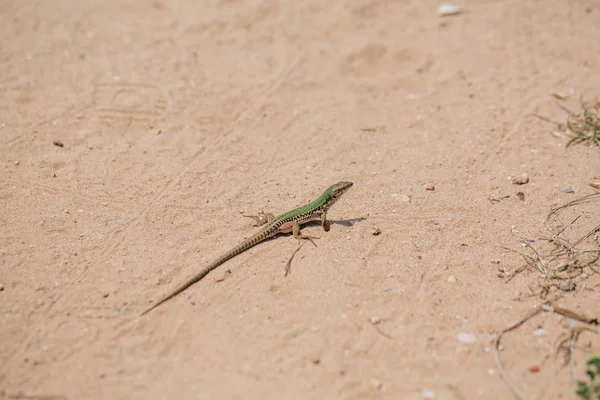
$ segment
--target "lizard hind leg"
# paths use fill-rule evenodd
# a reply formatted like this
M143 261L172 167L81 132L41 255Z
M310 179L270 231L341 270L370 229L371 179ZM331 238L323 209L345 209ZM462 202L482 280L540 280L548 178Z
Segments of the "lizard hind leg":
M254 226L261 226L267 224L271 222L275 219L275 216L271 213L264 213L263 211L259 211L258 215L242 215L245 217L251 218L255 220Z
M310 240L311 243L316 247L317 247L313 239L319 239L319 237L307 235L303 235L300 230L300 226L296 221L292 226L292 231L294 238L299 239L303 239Z

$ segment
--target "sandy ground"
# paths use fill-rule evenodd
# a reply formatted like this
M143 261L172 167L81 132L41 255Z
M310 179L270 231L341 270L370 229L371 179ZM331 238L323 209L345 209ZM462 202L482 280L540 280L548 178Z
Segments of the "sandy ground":
M513 398L494 361L494 335L542 304L542 274L530 268L507 282L507 276L524 265L521 242L551 235L551 229L583 216L563 234L573 240L598 224L598 201L561 215L550 225L545 219L551 209L595 191L587 184L600 174L599 148L591 145L566 146L567 139L550 134L556 127L532 115L537 113L560 123L568 116L559 104L577 111L581 96L592 100L600 95L600 8L596 0L462 1L462 14L440 18L435 1L137 1L20 1L1 1L0 22L0 355L0 397L12 399L217 399L454 399ZM573 321L546 311L505 336L500 358L514 383L527 399L575 399L571 370L556 347ZM284 265L298 244L289 235L265 242L226 263L203 280L145 317L138 316L147 306L257 229L242 214L286 211L316 198L326 187L342 179L355 184L330 211L331 231L308 225L302 232L319 236L318 247L304 246L294 258L290 276L284 277ZM579 312L598 313L600 278L587 273L572 292L553 288L548 299L561 294L561 304ZM574 358L579 378L589 354L600 351L600 336L582 332ZM516 187L508 177L528 173L530 183ZM550 95L554 90L567 95L563 101Z

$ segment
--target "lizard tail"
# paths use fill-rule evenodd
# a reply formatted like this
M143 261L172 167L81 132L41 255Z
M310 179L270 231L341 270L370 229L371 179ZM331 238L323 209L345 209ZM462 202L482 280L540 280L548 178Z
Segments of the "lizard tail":
M140 314L142 316L148 313L166 301L174 297L202 279L212 271L225 262L266 239L275 235L277 231L271 232L267 229L262 231L258 232L219 257L206 267L172 292L150 307Z

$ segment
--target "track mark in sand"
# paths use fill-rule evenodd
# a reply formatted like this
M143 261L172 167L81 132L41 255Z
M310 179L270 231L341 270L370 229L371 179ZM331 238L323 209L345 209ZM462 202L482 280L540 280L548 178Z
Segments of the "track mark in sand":
M92 111L102 118L115 121L135 122L156 120L167 114L171 107L172 100L166 92L156 85L137 82L104 81L94 85ZM97 260L105 260L110 257L120 245L124 242L131 232L151 211L155 204L165 197L198 162L208 148L215 148L217 143L224 141L236 130L231 128L219 135L214 135L198 150L193 155L173 178L165 182L163 187L136 215L107 234L109 238L103 251L97 256ZM26 353L32 344L37 340L41 340L48 335L47 331L41 328L46 324L52 324L57 312L63 311L76 287L87 278L88 272L98 269L91 266L82 270L69 284L65 286L63 292L48 307L45 311L34 316L29 332L15 347L14 351L5 361L2 366L3 371L16 370L22 354ZM263 103L275 93L298 63L285 64L265 95L260 99ZM254 108L247 107L240 110L238 117L243 118L256 112ZM120 327L126 330L130 328Z
M104 260L113 253L118 246L123 242L133 228L138 225L139 221L148 215L154 204L173 188L201 157L207 147L203 145L191 158L188 164L180 170L180 173L171 180L167 182L161 191L157 193L140 212L126 223L106 235L113 235L113 239L107 245L104 251L99 255L98 259ZM50 320L52 310L61 307L69 297L75 287L84 280L88 272L92 268L85 268L65 289L54 302L52 302L45 312L38 314L32 324L32 328L24 339L16 346L13 353L9 355L2 366L3 370L15 369L14 365L20 357L20 355L26 352L33 340L40 336L39 333L44 322Z
M99 83L94 85L93 98L94 109L100 117L108 119L117 119L147 121L159 119L170 110L171 100L164 90L157 86L151 84L141 83L115 82L108 82L106 83Z
M142 120L149 120L166 114L170 110L171 98L161 89L151 84L116 82L105 82L94 85L93 108L102 118L125 121ZM125 240L129 234L150 212L153 206L172 190L199 160L208 148L218 148L217 143L226 141L228 136L233 133L235 129L231 128L221 134L211 136L203 146L197 150L189 160L171 180L166 182L162 189L154 196L140 212L128 221L107 234L108 240L104 251L98 256L98 260L105 260L112 255L115 251ZM41 328L43 324L52 320L52 311L59 309L64 306L76 286L84 280L92 267L88 267L82 270L46 310L36 316L26 337L15 346L15 350L5 361L2 366L3 370L15 369L21 354L25 353L33 341L43 339L47 334L43 333ZM241 118L252 113L254 109L246 108L240 111L239 116ZM277 88L280 83L272 87Z

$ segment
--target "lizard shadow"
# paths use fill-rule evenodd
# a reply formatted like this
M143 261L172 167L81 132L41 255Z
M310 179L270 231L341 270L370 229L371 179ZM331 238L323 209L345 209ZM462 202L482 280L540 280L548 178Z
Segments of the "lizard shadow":
M367 219L366 217L359 217L355 218L336 220L327 220L327 224L325 228L324 227L325 233L329 231L331 225L340 225L350 227ZM310 221L301 225L304 227L317 226L321 226L321 222L318 220L313 220L315 221Z
M355 218L346 219L338 220L328 220L327 229L326 227L325 232L329 231L331 225L340 225L349 227L361 222L367 219L367 217L359 217ZM268 242L276 239L282 237L288 237L294 235L291 233L279 233L272 237L265 239L264 242ZM320 226L321 222L317 220L312 221L302 224L304 228L305 227L316 226ZM312 243L316 246L314 242Z

